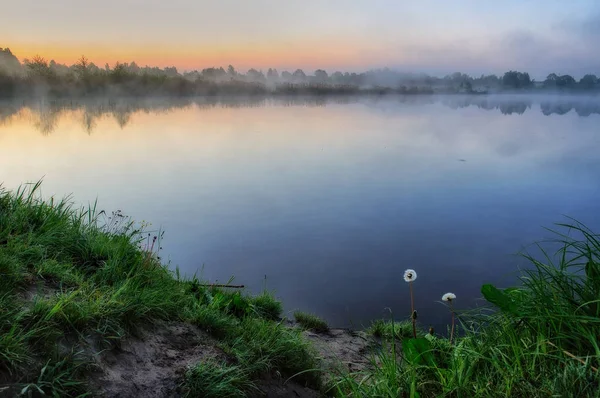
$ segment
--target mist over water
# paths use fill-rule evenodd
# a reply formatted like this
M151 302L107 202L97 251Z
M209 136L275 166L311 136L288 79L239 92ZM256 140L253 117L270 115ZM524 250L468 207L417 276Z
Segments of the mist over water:
M166 230L162 256L187 275L199 274L208 280L226 282L230 277L258 292L265 282L283 300L287 310L308 310L326 318L334 326L360 326L384 315L388 306L398 319L409 314L408 290L401 277L405 268L414 268L420 275L414 286L419 317L424 324L437 323L447 311L437 302L446 291L456 292L459 309L475 306L482 282L511 283L518 267L527 263L515 254L533 242L551 236L545 229L569 215L600 231L600 157L600 99L592 97L566 96L414 96L410 97L261 99L257 98L199 99L129 101L125 100L0 102L0 180L7 189L44 177L43 195L72 196L81 205L98 198L100 210L118 210Z

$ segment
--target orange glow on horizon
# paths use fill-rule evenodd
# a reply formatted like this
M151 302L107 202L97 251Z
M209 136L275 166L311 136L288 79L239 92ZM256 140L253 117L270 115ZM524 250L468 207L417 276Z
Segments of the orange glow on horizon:
M21 61L39 55L49 60L54 60L58 63L72 65L83 55L101 68L107 63L112 66L117 62L135 62L140 66L156 66L160 67L175 66L181 70L189 70L232 65L242 72L250 68L265 69L272 67L290 70L300 68L310 72L319 68L328 69L339 68L343 70L367 67L365 61L372 65L378 61L383 61L383 57L357 42L343 43L323 40L305 41L301 43L259 43L254 45L196 46L187 43L177 46L156 45L152 46L121 45L117 47L102 44L78 45L28 43L15 43L10 46L11 50Z

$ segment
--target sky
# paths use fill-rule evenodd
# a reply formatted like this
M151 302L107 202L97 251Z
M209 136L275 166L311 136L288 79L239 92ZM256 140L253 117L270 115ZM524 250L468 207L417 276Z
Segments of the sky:
M593 0L558 1L554 0L507 0L503 1L471 0L438 1L366 0L213 0L106 0L100 1L78 0L8 0L1 6L0 47L9 47L21 60L37 54L61 63L73 64L82 54L99 65L136 61L139 65L176 66L180 71L232 64L244 72L247 68L290 70L301 68L311 72L320 67L328 70L357 71L385 67L401 70L442 74L460 71L472 74L499 73L512 69L529 71L534 77L544 77L551 72L581 75L588 72L600 74L600 2Z

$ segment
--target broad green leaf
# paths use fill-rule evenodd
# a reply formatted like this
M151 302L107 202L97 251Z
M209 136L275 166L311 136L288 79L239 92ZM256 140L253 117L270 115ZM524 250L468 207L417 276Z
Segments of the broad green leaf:
M421 338L411 339L407 339L403 340L402 345L403 351L406 359L409 363L414 364L425 364L431 366L436 366L435 360L433 354L431 345L428 339L423 337Z
M507 312L511 314L518 315L519 309L517 303L512 296L502 290L501 290L490 284L484 284L481 289L481 291L486 300L500 308L503 311Z

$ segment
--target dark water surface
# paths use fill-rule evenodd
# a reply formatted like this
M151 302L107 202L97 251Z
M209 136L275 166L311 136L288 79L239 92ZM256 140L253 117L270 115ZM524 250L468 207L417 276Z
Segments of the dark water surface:
M187 275L198 274L211 281L227 281L230 277L258 292L265 282L284 301L287 310L309 310L327 319L333 326L360 326L385 314L384 308L390 307L398 318L409 315L408 288L401 276L407 267L419 272L414 291L421 321L438 325L447 312L438 302L445 291L455 292L459 309L475 305L482 282L510 283L517 268L527 263L515 254L531 243L551 235L542 228L572 216L600 231L600 99L567 97L414 97L353 100L304 99L203 101L98 101L86 103L0 103L0 180L7 189L44 177L43 194L61 196L72 193L76 203L85 204L98 198L100 209L117 210L166 230L162 256Z

